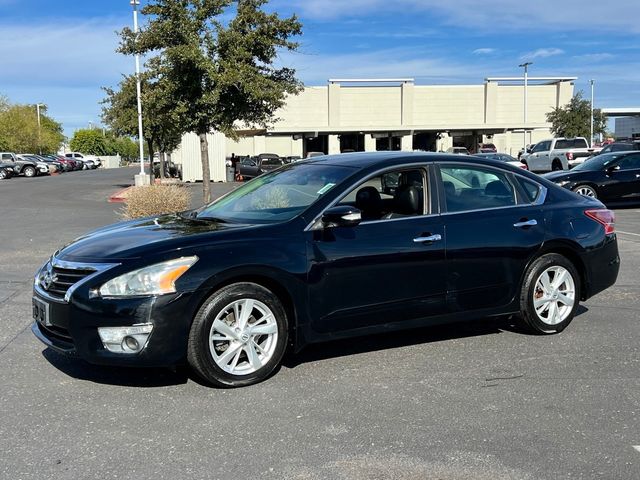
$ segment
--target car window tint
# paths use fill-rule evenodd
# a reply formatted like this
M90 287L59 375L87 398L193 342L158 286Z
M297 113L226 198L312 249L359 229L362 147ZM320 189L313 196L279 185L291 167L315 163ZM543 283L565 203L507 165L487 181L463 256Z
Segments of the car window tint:
M574 139L573 142L573 147L576 148L589 148L585 139L580 138L578 139Z
M614 152L618 151L625 151L632 150L632 148L631 144L627 143L613 143L615 144L611 144L611 149L609 150Z
M447 208L447 212L453 212L500 207L515 205L515 192L505 173L480 167L470 166L463 167L448 165L442 165L441 173Z
M573 141L571 140L557 140L555 147L555 149L568 149L573 147Z
M370 221L394 219L415 216L424 214L425 182L424 170L419 169L393 171L374 177L358 185L342 198L338 205L349 205L358 208L361 212L363 221Z
M640 154L632 154L634 155L629 155L623 158L618 164L621 170L631 170L640 169Z
M536 183L532 181L519 176L515 176L520 184L521 185L526 197L525 199L525 203L533 203L537 200L541 190L540 186Z
M550 150L549 149L551 141L546 141L536 144L532 151L532 153L533 153Z

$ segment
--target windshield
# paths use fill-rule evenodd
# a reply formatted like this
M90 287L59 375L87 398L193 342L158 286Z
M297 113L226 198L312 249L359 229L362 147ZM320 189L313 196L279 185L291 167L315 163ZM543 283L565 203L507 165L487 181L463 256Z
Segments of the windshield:
M619 153L609 153L607 154L601 154L590 158L586 160L581 164L574 167L571 171L594 171L601 170L605 168L620 158L623 155Z
M355 172L353 168L313 163L293 163L273 172L260 176L223 197L206 206L197 214L197 218L213 218L232 223L275 223L289 220L299 214L351 174Z

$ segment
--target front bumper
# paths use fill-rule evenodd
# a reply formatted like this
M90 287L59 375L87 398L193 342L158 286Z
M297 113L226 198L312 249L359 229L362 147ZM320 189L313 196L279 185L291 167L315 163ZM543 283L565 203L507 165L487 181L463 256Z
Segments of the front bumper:
M141 297L125 299L80 298L73 295L69 302L53 302L35 291L33 296L49 305L49 326L34 321L32 329L35 336L52 350L65 355L79 357L92 364L135 366L172 366L185 362L188 338L191 320L195 316L193 293L182 293L152 297ZM143 323L153 323L153 330L145 347L139 353L127 354L110 352L104 346L98 333L98 327L114 327L131 326Z

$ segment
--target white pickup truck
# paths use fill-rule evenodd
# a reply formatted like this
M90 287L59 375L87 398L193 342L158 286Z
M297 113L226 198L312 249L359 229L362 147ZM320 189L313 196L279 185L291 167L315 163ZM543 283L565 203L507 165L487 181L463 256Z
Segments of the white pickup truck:
M521 155L521 161L526 164L529 170L535 172L545 172L559 170L567 170L583 162L590 156L597 152L597 149L590 148L585 137L577 137L575 138L556 138L542 141L537 143L530 153Z

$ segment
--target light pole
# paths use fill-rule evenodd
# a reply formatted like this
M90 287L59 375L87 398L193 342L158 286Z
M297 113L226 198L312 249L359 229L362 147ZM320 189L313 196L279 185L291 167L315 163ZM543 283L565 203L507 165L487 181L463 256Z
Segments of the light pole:
M591 106L590 127L590 147L593 147L593 141L594 135L593 135L594 113L594 80L592 79L590 80L591 90Z
M41 139L41 124L40 107L45 107L45 105L43 104L37 103L39 104L36 104L37 115L38 133L38 144L39 154L42 154Z
M528 68L533 62L526 62L518 66L524 69L524 106L523 110L524 114L523 121L524 125L523 126L523 152L526 153L527 137L526 139L527 109L527 96L528 74Z
M140 173L139 180L136 184L146 184L148 182L145 176L144 165L143 133L142 107L141 98L140 66L140 60L139 55L137 52L135 55L136 81L137 101L138 122L139 140ZM133 10L134 33L137 38L138 31L138 6L141 2L138 0L130 0Z

